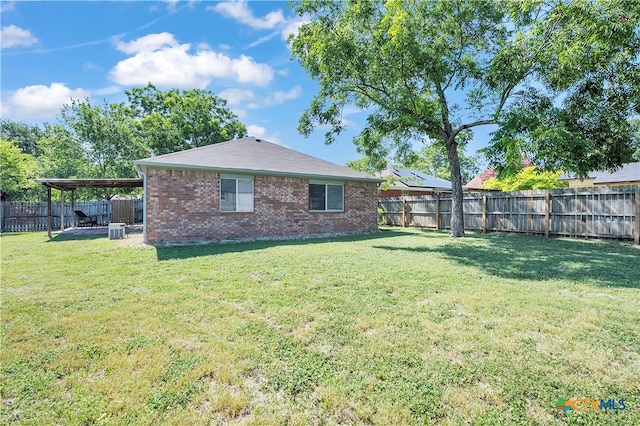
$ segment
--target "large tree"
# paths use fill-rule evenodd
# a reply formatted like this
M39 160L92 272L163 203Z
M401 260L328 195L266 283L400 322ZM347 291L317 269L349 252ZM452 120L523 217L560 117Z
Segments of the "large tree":
M350 104L370 112L364 129L354 141L360 151L369 157L384 157L393 151L398 158L407 157L415 140L427 138L441 145L447 152L453 191L451 236L464 236L462 187L457 137L463 132L484 125L500 125L488 153L502 171L517 173L525 156L542 169L561 169L582 173L595 168L614 168L630 158L630 127L623 124L640 109L639 96L640 9L638 0L526 0L497 2L482 0L376 0L338 2L331 0L302 0L294 5L297 14L311 18L291 40L292 54L319 84L319 92L300 118L299 129L306 136L317 126L329 126L325 142L332 143L343 129L342 108Z
M153 84L149 84L145 87L135 88L127 92L129 112L135 120L137 130L154 156L181 150L199 147L230 140L247 135L246 127L239 121L237 116L226 106L226 100L218 97L209 91L198 89L182 90L172 89L165 92L158 90Z
M11 200L28 200L32 198L29 195L36 186L35 180L37 168L37 160L32 154L22 152L21 148L13 141L0 139L0 192L4 196Z
M0 120L0 137L3 139L14 142L20 149L23 153L35 155L36 157L40 155L38 144L39 139L43 136L43 130L38 126L25 123L15 122L7 120Z

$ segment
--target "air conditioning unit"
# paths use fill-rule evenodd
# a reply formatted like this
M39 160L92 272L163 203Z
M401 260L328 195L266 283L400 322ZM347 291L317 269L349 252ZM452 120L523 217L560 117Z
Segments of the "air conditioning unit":
M122 239L126 237L126 227L125 223L109 223L108 227L108 231L109 239Z

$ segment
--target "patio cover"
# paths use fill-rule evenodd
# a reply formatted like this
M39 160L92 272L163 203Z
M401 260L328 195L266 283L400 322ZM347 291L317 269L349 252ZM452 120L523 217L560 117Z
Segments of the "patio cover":
M143 187L143 180L139 178L100 179L77 179L55 178L41 178L35 180L47 187L48 207L48 235L51 239L52 218L51 195L51 188L56 189L61 191L61 231L64 227L64 191L71 191L71 211L75 209L74 191L78 189L120 188L128 188Z

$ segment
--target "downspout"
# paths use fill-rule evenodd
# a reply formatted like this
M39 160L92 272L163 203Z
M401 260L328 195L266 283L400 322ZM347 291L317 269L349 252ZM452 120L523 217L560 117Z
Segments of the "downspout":
M142 170L140 166L134 162L134 166L137 172L143 179L143 243L146 244L147 240L147 176L146 172Z

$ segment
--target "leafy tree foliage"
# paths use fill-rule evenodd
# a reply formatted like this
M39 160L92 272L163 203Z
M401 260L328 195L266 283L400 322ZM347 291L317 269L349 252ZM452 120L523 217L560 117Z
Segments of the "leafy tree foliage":
M0 137L3 139L14 142L23 153L31 154L37 157L40 155L40 151L38 147L38 141L43 135L43 131L39 126L5 120L0 120Z
M458 136L463 132L482 125L497 124L499 128L487 154L503 173L516 174L521 168L522 158L528 158L543 170L564 170L583 173L591 169L616 167L631 157L628 119L639 112L640 65L639 0L552 0L492 1L476 0L383 0L336 2L332 0L303 0L294 4L297 14L311 18L291 40L292 54L319 84L319 92L299 120L299 130L307 136L317 126L329 126L324 138L330 144L344 130L341 110L348 104L371 111L365 128L354 141L362 153L371 158L383 158L393 153L398 159L408 158L413 140L427 138L441 145L447 152L453 190L452 236L463 236L462 188Z
M181 150L199 147L230 140L246 135L247 130L234 113L226 107L226 100L215 96L212 92L198 89L184 90L173 89L165 92L159 91L154 85L150 84L142 88L135 88L127 92L129 112L133 119L140 138L147 141L147 147L154 156Z
M25 153L12 141L0 139L0 192L11 200L22 200L31 198L28 195L36 185L35 179L37 170L37 159L31 154Z
M78 138L76 138L72 130L59 124L54 125L46 125L43 136L38 143L42 153L39 159L39 171L40 177L61 178L81 178L89 176L91 164L85 153L82 141Z
M483 188L488 189L504 191L513 191L537 189L549 189L560 188L569 186L568 182L560 182L558 179L562 172L542 171L537 170L535 166L528 166L515 175L508 176L502 179L494 178L490 178L483 183Z
M76 140L83 150L89 166L85 172L89 178L121 178L137 176L132 161L146 156L146 152L141 141L133 131L133 120L126 114L127 110L119 105L92 106L88 101L72 101L71 105L66 105L61 112L62 122L72 138Z

